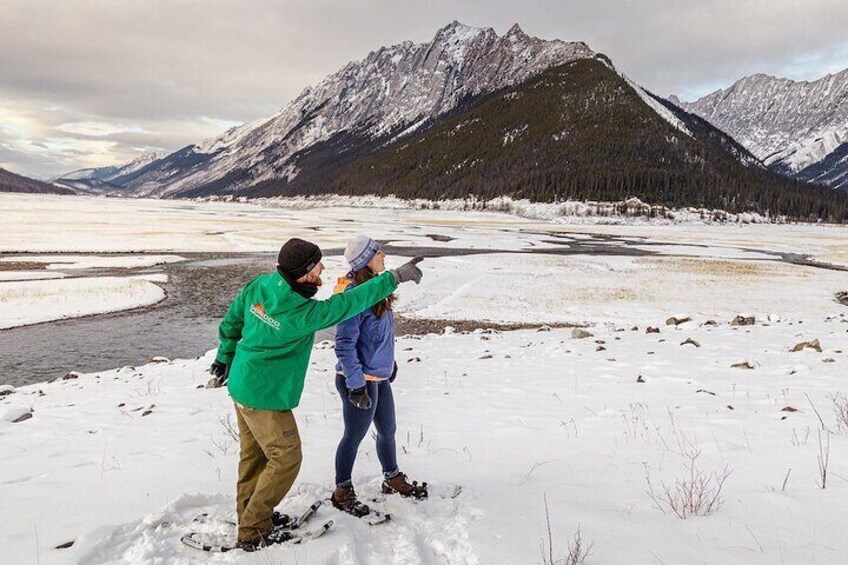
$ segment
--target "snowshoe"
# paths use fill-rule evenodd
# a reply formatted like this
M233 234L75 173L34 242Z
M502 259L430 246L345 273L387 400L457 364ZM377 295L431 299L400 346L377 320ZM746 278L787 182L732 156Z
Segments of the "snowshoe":
M181 540L184 544L192 548L208 552L226 552L235 549L241 549L248 552L252 552L274 544L284 543L299 544L305 541L318 538L328 531L334 524L332 520L327 521L315 529L306 531L306 523L322 505L323 501L319 499L309 507L300 515L295 518L276 512L272 515L273 529L268 535L258 540L245 541L236 539L235 533L236 523L225 520L218 520L218 527L211 523L209 515L205 513L194 519L193 524L200 526L208 525L213 526L215 531L193 531L183 536ZM219 527L222 523L230 532L221 532Z

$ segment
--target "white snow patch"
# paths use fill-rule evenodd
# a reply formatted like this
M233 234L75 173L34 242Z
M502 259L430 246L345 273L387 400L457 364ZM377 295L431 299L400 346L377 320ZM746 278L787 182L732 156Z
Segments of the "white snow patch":
M0 421L11 423L25 415L31 413L32 409L29 407L18 404L10 404L0 408Z
M161 301L166 297L164 290L144 277L93 277L43 281L11 282L0 283L0 329L96 314L114 312L151 305ZM152 275L157 282L165 282L161 275Z
M0 262L17 262L48 263L45 269L60 269L71 270L97 268L137 268L150 267L175 262L184 261L184 258L176 255L141 255L119 256L93 256L71 255L34 255L30 256L20 256L0 258Z
M17 281L34 280L65 278L67 274L54 271L4 271L0 270L0 282L9 281Z
M682 121L678 118L667 108L655 99L643 89L622 73L618 74L630 85L640 98L661 117L670 124L677 129L690 137L694 137Z

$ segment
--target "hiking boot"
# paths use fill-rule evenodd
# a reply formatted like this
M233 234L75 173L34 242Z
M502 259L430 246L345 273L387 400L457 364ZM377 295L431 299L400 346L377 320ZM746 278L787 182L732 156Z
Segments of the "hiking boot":
M393 477L384 480L382 484L382 494L399 494L403 497L409 497L421 500L428 498L428 490L426 481L420 485L415 480L410 484L407 480L407 476L403 473L399 473Z
M367 505L363 504L357 499L353 486L337 486L331 497L331 503L335 508L359 518L370 514L370 509Z
M236 549L240 549L246 552L254 552L261 548L261 539L256 539L254 540L237 540L235 547Z
M246 552L254 552L271 545L284 543L293 539L294 535L291 531L283 527L275 527L267 534L251 540L238 540L235 547Z

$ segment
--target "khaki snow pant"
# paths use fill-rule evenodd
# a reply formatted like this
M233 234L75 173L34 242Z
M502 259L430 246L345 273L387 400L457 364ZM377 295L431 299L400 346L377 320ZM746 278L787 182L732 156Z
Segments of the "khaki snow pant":
M296 422L291 411L276 411L252 409L235 402L240 439L240 458L238 472L237 494L238 538L243 541L252 541L269 533L272 528L272 515L274 510L291 488L299 471L302 459L301 444Z

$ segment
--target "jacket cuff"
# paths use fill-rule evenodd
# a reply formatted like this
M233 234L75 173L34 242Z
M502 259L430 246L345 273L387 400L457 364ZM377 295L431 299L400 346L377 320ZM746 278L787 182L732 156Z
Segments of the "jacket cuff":
M347 390L352 390L360 388L366 385L366 381L363 373L358 373L345 378Z
M384 273L380 276L385 275L391 282L392 293L399 287L399 283L393 270L389 270Z

